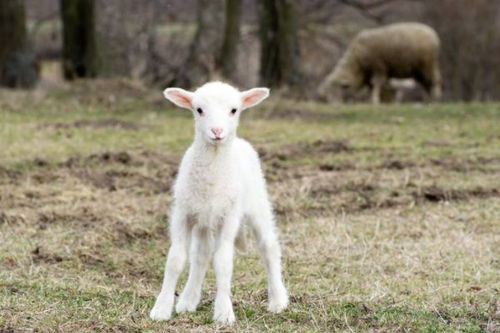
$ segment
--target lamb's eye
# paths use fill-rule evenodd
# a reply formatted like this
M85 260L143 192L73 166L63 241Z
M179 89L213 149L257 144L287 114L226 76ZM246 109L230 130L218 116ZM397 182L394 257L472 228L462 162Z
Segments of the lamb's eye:
M203 114L203 110L201 108L197 108L197 112L201 115Z
M231 114L233 114L233 115L238 111L236 110L238 109L235 108L231 109Z

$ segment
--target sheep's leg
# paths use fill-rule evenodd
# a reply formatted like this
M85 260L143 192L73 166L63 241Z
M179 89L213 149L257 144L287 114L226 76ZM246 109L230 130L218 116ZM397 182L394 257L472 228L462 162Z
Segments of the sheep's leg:
M380 103L381 86L375 83L374 83L372 87L372 103L375 105L379 105Z
M240 220L240 214L233 213L225 221L216 240L216 248L213 260L213 264L216 280L217 291L214 306L214 314L213 319L219 323L228 324L234 323L235 317L231 300L231 282L233 266L234 243L239 228Z
M431 96L434 101L437 101L441 99L442 94L442 90L441 85L442 85L441 80L441 75L439 70L436 66L433 70L433 75L431 92Z
M202 228L195 226L192 231L192 236L190 254L190 268L188 280L184 289L180 296L176 306L176 312L179 313L186 311L195 311L200 300L203 281L205 276L212 251L212 241L211 236L206 228Z
M381 100L381 96L382 88L386 82L388 80L382 75L375 75L372 79L372 103L375 105L379 105Z
M279 313L288 306L288 295L282 279L281 262L281 251L277 235L275 230L274 221L270 208L257 210L254 215L249 218L252 224L257 241L259 251L267 273L268 281L268 288L269 302L268 311Z
M171 223L171 228L170 232L171 236L171 246L169 250L165 267L164 277L162 287L154 306L150 313L150 317L154 320L168 320L171 316L174 302L175 290L178 278L184 268L186 260L187 253L188 236L189 232L185 214L178 209L174 208L172 212Z

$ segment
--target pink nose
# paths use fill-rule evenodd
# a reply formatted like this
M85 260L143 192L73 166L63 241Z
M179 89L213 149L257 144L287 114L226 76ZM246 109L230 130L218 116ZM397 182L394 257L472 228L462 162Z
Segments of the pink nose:
M217 137L221 137L220 136L223 131L223 129L221 128L211 128L211 132Z

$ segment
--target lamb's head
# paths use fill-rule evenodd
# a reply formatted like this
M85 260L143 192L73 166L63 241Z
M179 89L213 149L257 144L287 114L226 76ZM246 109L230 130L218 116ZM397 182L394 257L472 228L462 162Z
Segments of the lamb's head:
M258 104L263 100L269 96L269 89L265 88L255 88L241 92L228 84L220 82L209 82L192 92L179 88L167 88L164 92L164 96L169 100L178 106L189 110L194 114L196 137L214 145L219 145L230 141L235 137L241 111Z

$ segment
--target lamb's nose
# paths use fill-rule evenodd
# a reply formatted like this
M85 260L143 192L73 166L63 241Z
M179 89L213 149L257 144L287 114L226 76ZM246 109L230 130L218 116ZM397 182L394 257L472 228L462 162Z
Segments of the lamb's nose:
M211 132L217 137L221 137L220 136L223 131L223 129L221 128L211 128Z

